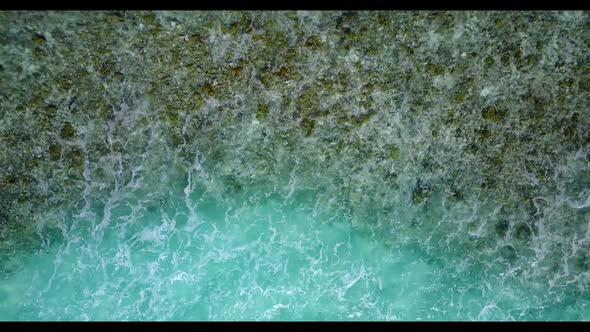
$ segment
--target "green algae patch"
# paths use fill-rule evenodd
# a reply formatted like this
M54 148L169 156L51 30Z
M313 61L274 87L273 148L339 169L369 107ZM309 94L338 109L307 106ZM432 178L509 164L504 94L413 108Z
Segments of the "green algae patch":
M45 44L46 40L46 39L43 35L36 33L34 35L33 33L32 41L34 44L39 45Z
M390 148L389 152L389 156L392 160L396 160L400 159L400 155L401 155L399 147L395 145L392 145Z
M72 124L72 123L68 121L69 122L65 122L62 128L61 133L61 137L65 139L71 139L75 137L76 133L75 129Z
M312 119L307 118L303 118L301 121L300 125L305 137L307 137L311 135L316 125L316 121Z
M256 117L258 120L262 120L266 118L268 116L269 110L268 106L266 105L259 105L257 109L256 116Z
M490 120L496 123L500 122L501 121L505 118L505 113L501 111L496 110L496 108L492 106L488 106L483 112L482 110L482 117L487 120Z
M416 184L412 192L412 202L415 204L420 204L426 202L432 195L432 190L431 186L427 183L419 179L416 183Z
M49 146L49 150L48 150L50 158L50 160L55 161L60 160L62 150L61 145L57 144L53 144Z

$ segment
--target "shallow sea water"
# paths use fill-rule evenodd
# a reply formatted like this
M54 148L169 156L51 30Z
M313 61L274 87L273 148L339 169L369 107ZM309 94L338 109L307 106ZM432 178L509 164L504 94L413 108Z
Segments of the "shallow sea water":
M509 277L491 283L478 266L456 267L460 260L428 254L418 243L396 244L387 240L374 229L354 227L344 214L302 204L293 199L271 195L264 199L236 204L236 199L214 197L184 178L166 186L168 193L156 200L141 198L142 191L126 188L111 196L101 208L85 208L62 220L62 234L52 234L45 249L24 258L16 272L0 283L0 320L437 320L588 319L587 300L573 297L539 309L538 304L546 290L526 289Z

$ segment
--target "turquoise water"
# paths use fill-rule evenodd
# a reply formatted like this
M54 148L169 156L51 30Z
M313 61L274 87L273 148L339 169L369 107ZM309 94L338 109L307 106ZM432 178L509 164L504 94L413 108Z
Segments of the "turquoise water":
M162 192L156 198L140 186L129 185L102 199L102 203L86 201L85 206L60 222L61 233L45 234L45 248L18 261L12 273L0 283L0 320L507 320L588 319L590 300L573 296L560 298L542 286L524 289L516 269L494 273L460 253L457 257L429 254L425 246L412 240L396 241L396 234L379 234L379 227L355 227L344 213L324 207L302 204L292 197L271 194L256 197L254 188L221 197L205 190L195 177L194 167L190 172L193 176L160 183Z

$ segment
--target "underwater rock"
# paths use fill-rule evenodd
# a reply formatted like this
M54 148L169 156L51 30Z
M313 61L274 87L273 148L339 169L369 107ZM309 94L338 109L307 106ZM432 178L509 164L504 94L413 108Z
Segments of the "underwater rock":
M454 186L452 184L449 189L450 199L455 202L459 202L463 200L464 199L464 195L462 191Z
M56 105L50 104L51 105L47 105L45 109L46 113L47 113L52 116L57 112L57 108Z
M582 249L577 251L572 257L568 259L568 262L572 271L580 272L582 273L586 272L590 270L590 255L587 247L585 248L583 247Z
M414 188L412 192L412 201L414 204L418 204L422 203L426 201L430 198L432 194L432 190L430 186L425 182L424 182L420 179L418 179Z
M268 106L264 105L260 104L262 105L259 105L256 113L256 117L258 120L262 120L266 118L268 114L269 110Z
M504 238L506 235L508 231L510 226L510 222L509 221L505 219L501 219L496 223L495 228L496 233L500 238Z
M117 79L119 81L123 81L125 79L125 75L124 74L120 72L116 72L114 75L115 79Z
M317 49L320 47L321 43L319 36L313 35L305 39L304 45L312 49Z
M530 227L525 223L520 223L516 225L515 224L513 231L514 237L519 240L526 242L530 241L532 237L532 232Z
M156 17L155 13L151 12L149 12L143 16L143 21L147 24L153 24L155 22L156 18Z
M505 116L503 112L497 111L495 107L491 106L489 106L483 111L482 112L482 117L487 120L490 120L496 123L500 122L504 117Z
M308 88L303 91L300 95L297 100L298 104L300 110L304 116L308 116L317 115L319 112L319 98L318 94L314 89Z
M99 70L100 75L105 76L107 76L113 73L115 73L114 72L116 68L116 64L111 60L107 60L103 62Z
M511 245L504 245L506 246L502 246L499 250L500 256L509 261L512 261L516 259L517 257L517 252L515 248Z
M315 120L307 118L303 118L300 123L300 125L303 131L305 137L306 137L310 136L314 128L315 128L316 122Z
M61 157L61 152L62 150L61 145L57 144L52 144L51 146L50 144L48 151L50 156L50 160L55 161L59 160Z
M66 151L64 153L64 158L65 162L77 172L82 172L84 167L84 155L82 151L78 148L71 147Z
M63 127L61 131L61 137L65 139L71 139L75 137L76 132L71 122L67 121L68 122L65 122Z
M32 38L33 43L37 45L41 45L45 43L46 42L46 38L42 35L37 33L35 33Z
M400 150L398 146L396 145L392 145L390 149L389 156L392 160L398 160L400 157Z

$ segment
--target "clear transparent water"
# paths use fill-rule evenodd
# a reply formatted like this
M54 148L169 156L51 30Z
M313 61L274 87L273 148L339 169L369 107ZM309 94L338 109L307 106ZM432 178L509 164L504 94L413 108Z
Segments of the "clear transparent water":
M515 277L506 272L491 278L482 266L461 264L465 257L434 256L424 251L419 243L397 244L373 229L354 227L344 214L302 204L293 199L272 195L264 199L237 202L244 193L222 199L197 188L193 177L190 184L184 179L162 185L168 193L155 201L144 191L127 187L107 198L104 206L93 207L89 204L61 222L62 234L47 235L47 248L20 260L20 265L11 276L0 283L0 320L433 320L588 319L588 300L574 296L556 301L544 287L524 289Z

